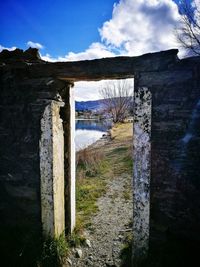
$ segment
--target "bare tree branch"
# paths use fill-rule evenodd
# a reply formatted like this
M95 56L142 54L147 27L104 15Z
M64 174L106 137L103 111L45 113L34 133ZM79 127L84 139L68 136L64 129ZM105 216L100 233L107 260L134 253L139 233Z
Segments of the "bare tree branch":
M131 82L124 79L124 80L113 81L111 82L106 82L104 86L99 90L100 95L102 96L105 109L106 112L111 115L112 118L114 123L119 122L123 122L128 115L131 107L132 102L133 90L133 85Z
M196 55L200 55L200 13L199 0L194 0L191 4L191 1L187 0L181 0L179 4L179 10L181 14L181 18L180 25L176 30L176 36L178 41L182 47L186 49L187 52L188 50L188 54Z

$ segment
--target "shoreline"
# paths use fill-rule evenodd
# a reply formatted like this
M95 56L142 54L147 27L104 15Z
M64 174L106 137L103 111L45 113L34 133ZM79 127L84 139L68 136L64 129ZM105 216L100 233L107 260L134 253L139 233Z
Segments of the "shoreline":
M112 128L108 130L107 129L106 134L102 134L102 137L94 142L94 143L91 144L82 148L81 149L76 151L76 153L78 153L83 150L86 149L92 149L100 147L108 143L112 140L111 138L111 134L110 132Z
M87 120L85 121L90 120L99 121L101 119L95 118L75 118L75 121L80 120Z

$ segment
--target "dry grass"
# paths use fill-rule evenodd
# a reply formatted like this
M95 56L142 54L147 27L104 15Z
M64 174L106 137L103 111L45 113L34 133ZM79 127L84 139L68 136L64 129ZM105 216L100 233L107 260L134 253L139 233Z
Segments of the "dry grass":
M96 149L86 148L83 149L77 152L76 157L76 166L83 165L89 166L97 164L101 161L103 157L103 153L100 151Z
M103 152L98 149L84 148L84 149L77 152L76 159L76 166L77 170L76 175L76 179L79 180L83 179L87 177L94 177L99 174L98 173L100 170L100 166L104 157L104 156Z
M119 123L115 125L111 130L111 135L112 139L114 139L116 141L121 141L123 142L127 140L131 140L133 135L133 124L131 123Z

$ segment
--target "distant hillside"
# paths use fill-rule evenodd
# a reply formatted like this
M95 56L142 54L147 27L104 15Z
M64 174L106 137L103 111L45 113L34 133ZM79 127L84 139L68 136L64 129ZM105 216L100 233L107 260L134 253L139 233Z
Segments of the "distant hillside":
M75 103L75 110L78 111L84 111L91 110L89 111L101 110L103 107L103 101L101 98L101 100L85 101L79 101L81 102L77 101Z
M101 100L85 101L75 101L75 110L78 111L98 111L104 109L104 102L105 100L103 99L99 99ZM133 107L134 103L133 105L133 102L131 106Z

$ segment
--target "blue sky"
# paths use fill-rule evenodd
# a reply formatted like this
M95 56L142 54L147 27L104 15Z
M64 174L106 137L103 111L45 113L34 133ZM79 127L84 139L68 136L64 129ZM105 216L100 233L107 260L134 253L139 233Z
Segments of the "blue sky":
M3 0L1 3L1 10L0 23L1 27L0 40L0 44L4 47L19 47L23 49L27 48L27 42L40 43L44 48L40 50L42 54L48 54L55 58L63 56L70 52L79 53L77 52L85 51L92 43L101 42L102 37L99 33L98 29L102 28L104 23L112 18L113 5L116 5L122 2L129 4L129 2L141 2L141 7L145 1L131 0L127 1L113 0L42 0L39 1L35 0ZM163 5L167 6L173 0L167 0ZM117 47L114 52L116 54L120 54ZM133 12L131 16L135 16ZM147 0L146 0L146 2L152 2Z
M119 55L136 56L141 54L179 47L174 34L174 30L180 19L180 15L175 0L56 0L1 0L0 7L1 12L0 21L1 28L0 35L0 51L5 48L12 50L16 47L26 50L29 46L40 48L40 53L43 59L49 61L70 61L108 57ZM94 84L88 85L88 90L81 91L81 84L79 84L79 89L76 90L76 98L80 100L93 99L98 98L97 90L94 90Z
M44 47L43 51L55 57L63 55L70 51L79 52L84 50L93 42L98 42L101 40L97 29L102 26L103 22L111 18L113 6L115 0L44 0L37 1L35 0L5 0L1 2L1 9L0 24L2 29L0 35L0 44L6 47L16 46L22 48L26 48L26 43L30 41L42 44Z

